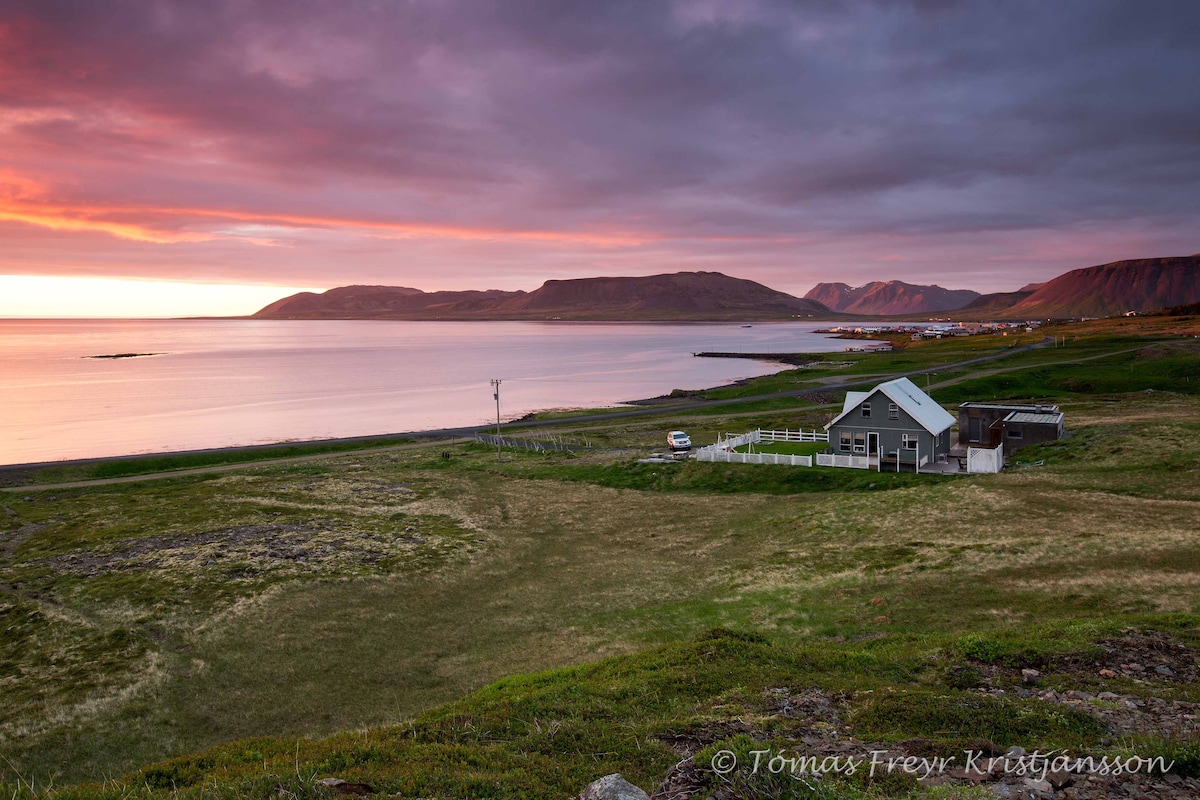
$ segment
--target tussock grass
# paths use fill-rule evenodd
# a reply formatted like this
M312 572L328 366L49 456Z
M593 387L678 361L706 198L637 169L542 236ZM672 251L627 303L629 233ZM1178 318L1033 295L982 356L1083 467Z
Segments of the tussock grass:
M0 470L0 485L28 483L46 484L123 477L222 465L249 464L260 461L293 457L348 453L360 450L369 450L406 444L412 440L396 437L380 437L363 440L349 440L314 443L279 444L182 454L106 459L87 464L42 467L30 470Z

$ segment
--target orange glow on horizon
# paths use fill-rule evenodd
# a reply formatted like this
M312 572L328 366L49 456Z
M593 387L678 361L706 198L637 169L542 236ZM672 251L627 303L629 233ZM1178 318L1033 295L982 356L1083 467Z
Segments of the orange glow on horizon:
M135 241L160 244L209 241L217 237L205 234L175 234L159 233L140 225L68 216L61 209L55 212L47 212L44 208L34 212L12 210L12 206L0 206L0 221L18 222L55 230L78 232L104 232L119 238Z
M0 318L165 318L195 316L242 316L251 314L275 300L302 291L319 292L323 289L247 284L227 284L98 277L0 275Z
M614 230L609 232L561 231L396 221L339 216L247 211L228 208L164 207L124 204L91 205L47 200L52 194L47 185L10 171L0 173L0 219L58 231L103 233L125 240L155 244L195 243L229 239L267 247L280 244L268 238L238 235L219 230L180 230L189 224L218 222L269 225L297 230L342 230L363 232L381 238L432 238L471 241L492 240L583 245L602 247L632 247L671 240L685 240L724 243L756 242L766 244L798 243L808 238L795 236L679 235ZM155 220L176 222L175 226L155 224Z
M629 246L643 244L658 238L621 233L603 234L458 226L288 214L251 212L228 209L181 208L153 208L133 206L85 207L25 202L11 199L0 199L0 219L57 230L102 232L127 240L164 244L231 239L246 241L244 237L224 235L219 232L172 232L141 223L111 221L104 216L119 214L123 216L196 218L248 223L270 224L298 229L342 229L376 231L402 238L446 238L468 240L508 239L522 241L571 243L604 246Z

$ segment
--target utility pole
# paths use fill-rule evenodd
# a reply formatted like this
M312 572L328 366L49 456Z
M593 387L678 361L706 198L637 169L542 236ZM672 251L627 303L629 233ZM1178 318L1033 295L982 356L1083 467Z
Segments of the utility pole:
M502 462L501 449L501 433L500 410L500 397L499 392L502 381L499 379L492 379L490 382L493 388L494 399L496 403L497 445L497 458L498 462Z

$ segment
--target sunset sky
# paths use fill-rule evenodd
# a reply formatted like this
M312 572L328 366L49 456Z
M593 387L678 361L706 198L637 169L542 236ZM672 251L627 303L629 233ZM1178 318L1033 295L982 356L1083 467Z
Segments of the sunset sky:
M440 289L535 289L544 279L713 269L801 295L817 282L896 279L983 291L1008 290L1080 267L1126 258L1200 253L1200 2L1178 2L775 2L748 0L556 2L465 0L405 2L207 0L203 2L7 0L0 5L0 315L246 313L289 292L363 282Z

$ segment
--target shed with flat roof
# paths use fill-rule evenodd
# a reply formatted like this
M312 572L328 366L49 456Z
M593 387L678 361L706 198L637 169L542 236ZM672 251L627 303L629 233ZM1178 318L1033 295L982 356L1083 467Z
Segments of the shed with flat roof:
M958 443L964 447L971 446L993 448L1001 444L1004 439L1004 421L1011 413L1052 414L1060 414L1059 406L1048 404L1014 404L979 402L972 401L959 404L958 414Z
M1022 447L1047 441L1052 441L1062 438L1065 431L1064 426L1065 415L1060 411L1048 412L1012 411L1002 421L1004 452L1005 456L1009 456Z

